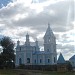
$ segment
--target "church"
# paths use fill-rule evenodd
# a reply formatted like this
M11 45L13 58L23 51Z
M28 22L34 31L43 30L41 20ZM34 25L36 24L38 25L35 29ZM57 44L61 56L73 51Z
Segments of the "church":
M16 52L16 60L15 58L16 62L15 60L15 65L18 66L21 64L28 65L53 65L57 64L57 59L56 44L56 39L53 33L53 32L50 27L50 24L48 24L48 27L43 38L44 40L44 45L43 43L44 47L44 51L40 51L39 45L37 40L36 39L34 43L33 41L34 45L33 45L31 41L30 43L29 35L27 32L26 36L26 40L24 45L20 45L20 41L17 41Z

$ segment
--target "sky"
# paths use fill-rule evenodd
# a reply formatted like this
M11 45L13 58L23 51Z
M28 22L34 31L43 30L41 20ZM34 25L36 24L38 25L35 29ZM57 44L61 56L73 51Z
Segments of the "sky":
M0 38L4 37L2 36L7 36L12 37L10 38L14 41L15 45L18 39L21 41L21 44L24 44L25 40L25 37L28 32L30 36L30 41L34 42L36 39L37 37L39 44L39 45L42 50L43 44L43 37L45 33L48 26L48 23L50 23L50 26L53 31L54 35L55 34L57 46L57 53L59 57L60 52L62 53L65 59L66 60L67 60L72 56L75 54L75 39L74 41L75 35L75 26L74 11L75 11L74 9L75 5L74 7L75 0L0 0Z

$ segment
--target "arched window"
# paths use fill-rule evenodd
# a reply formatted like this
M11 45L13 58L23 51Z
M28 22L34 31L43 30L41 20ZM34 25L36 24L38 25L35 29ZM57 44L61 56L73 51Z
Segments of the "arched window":
M30 58L27 58L27 63L30 63Z
M22 59L20 57L19 59L19 65L23 64L22 63Z
M50 38L49 41L50 43Z
M42 59L40 59L40 63L42 63Z
M36 65L36 58L34 61Z
M48 59L48 63L50 63L50 59Z
M20 50L21 52L21 48L20 46Z

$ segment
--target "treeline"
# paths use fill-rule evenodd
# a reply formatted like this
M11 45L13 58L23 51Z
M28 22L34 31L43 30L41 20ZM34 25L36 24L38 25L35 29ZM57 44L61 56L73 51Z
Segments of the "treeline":
M11 41L10 37L3 37L0 41L0 46L2 47L1 50L2 50L0 54L0 67L1 69L6 68L14 68L15 66L14 62L15 58L14 49L14 44L12 40Z

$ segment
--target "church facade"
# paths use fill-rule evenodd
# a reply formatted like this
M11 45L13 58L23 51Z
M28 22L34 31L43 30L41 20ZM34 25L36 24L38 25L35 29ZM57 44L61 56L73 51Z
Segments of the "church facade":
M34 43L34 46L31 41L30 43L29 35L27 33L26 38L26 40L24 45L20 45L20 41L17 41L16 54L16 58L15 65L18 66L21 64L28 65L52 65L57 64L57 59L56 44L56 39L51 29L49 24L48 23L48 27L44 36L44 51L40 51L39 44L38 46L38 42L37 39Z

